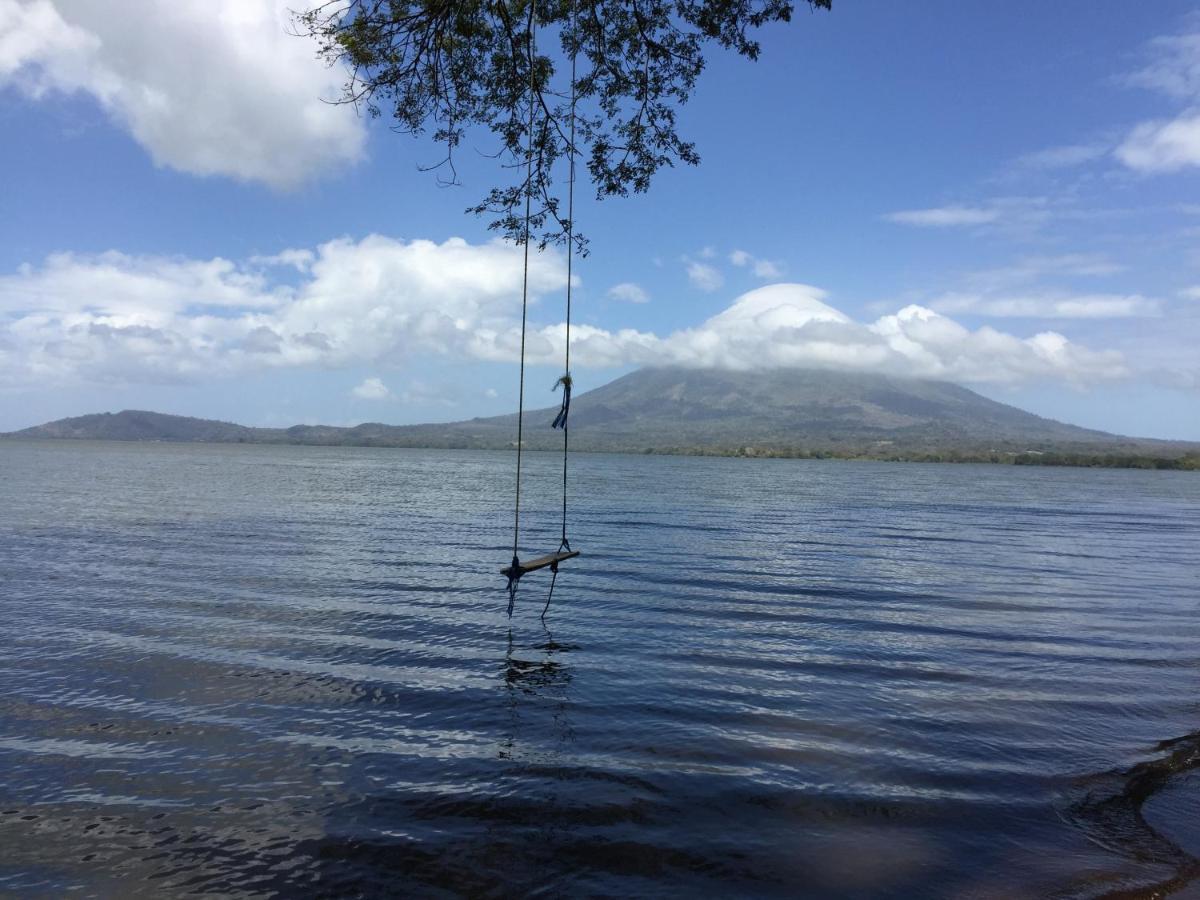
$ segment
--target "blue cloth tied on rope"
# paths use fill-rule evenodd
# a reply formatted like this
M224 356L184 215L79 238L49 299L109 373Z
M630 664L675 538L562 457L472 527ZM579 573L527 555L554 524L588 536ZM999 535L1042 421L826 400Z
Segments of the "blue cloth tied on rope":
M563 389L563 395L559 412L552 423L552 429L561 428L565 431L567 427L567 421L569 412L571 393L571 381L569 376L565 376L557 383L562 385Z

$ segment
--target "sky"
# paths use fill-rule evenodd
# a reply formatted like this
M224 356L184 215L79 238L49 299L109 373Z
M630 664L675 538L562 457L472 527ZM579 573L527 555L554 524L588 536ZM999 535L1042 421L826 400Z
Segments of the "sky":
M798 9L793 22L764 29L757 63L716 51L678 122L703 162L661 173L648 194L599 202L581 188L576 217L592 252L574 263L572 365L578 393L644 365L818 367L946 379L1045 416L1119 433L1200 441L1200 6L1174 1L1014 0L1004 3L835 1L832 13ZM440 158L438 148L334 103L344 73L317 60L312 43L289 32L289 0L0 0L0 432L72 415L135 408L261 425L441 422L512 411L516 404L523 254L463 211L503 178L488 134L469 135L454 188L422 169ZM552 249L531 257L527 405L551 407L562 362L567 257Z

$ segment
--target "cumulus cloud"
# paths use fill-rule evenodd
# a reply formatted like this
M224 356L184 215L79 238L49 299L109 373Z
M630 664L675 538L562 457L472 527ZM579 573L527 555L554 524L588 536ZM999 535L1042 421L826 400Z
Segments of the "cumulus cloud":
M187 260L108 253L94 256L59 253L37 268L26 266L0 280L0 383L78 379L133 381L191 379L273 367L338 366L397 359L416 351L509 360L520 343L519 326L522 256L514 246L498 242L472 246L461 240L403 242L374 234L359 241L337 239L312 250L311 262L298 283L273 281L274 270L222 260ZM562 256L548 253L531 257L531 288L536 295L566 286Z
M953 227L986 224L996 221L999 217L999 211L993 208L973 207L951 205L934 208L898 211L883 216L887 220L895 223L921 227Z
M160 315L171 315L187 310L231 308L268 309L286 302L290 295L286 289L270 286L262 272L245 269L226 259L198 260L136 257L112 251L95 255L53 254L38 271L23 265L16 278L0 278L0 313L34 308L42 312L70 312L79 309L101 309L116 317L127 315L144 316L148 309Z
M287 33L291 15L288 0L173 0L163 4L133 0L0 0L0 87L9 84L35 100L62 94L87 93L145 149L156 164L198 175L222 175L286 188L361 158L366 130L352 109L323 102L339 93L340 73L315 58L313 43Z
M412 355L442 355L457 359L516 361L520 347L521 252L507 243L401 241L375 235L356 241L341 239L314 248L303 276L285 272L288 284L272 281L273 268L216 260L204 261L131 257L115 253L96 256L60 255L0 279L0 386L78 381L139 382L204 379L279 368L328 368L394 363ZM973 331L932 309L913 305L871 322L857 322L828 304L825 292L803 284L775 284L745 293L708 321L667 334L581 325L572 328L572 358L582 367L663 364L744 369L771 367L822 367L981 382L1012 383L1047 378L1083 383L1126 374L1120 353L1087 349L1050 330L1024 338L986 327ZM559 364L566 330L562 322L538 323L538 295L565 287L565 263L560 254L549 252L531 257L531 286L535 297L525 351L531 364ZM381 397L388 387L371 377L354 389L357 396ZM407 402L434 402L431 393L417 386L394 395Z
M740 295L730 307L695 328L680 330L663 338L633 330L588 333L573 352L585 364L629 363L749 369L780 367L812 367L878 372L976 382L1015 383L1044 377L1079 382L1124 376L1126 369L1120 354L1110 351L1097 352L1078 346L1056 332L1043 332L1025 340L987 327L972 331L928 308L912 305L868 324L856 322L826 303L824 291L802 284L777 284Z
M352 389L351 394L359 399L374 400L382 400L389 399L392 395L391 391L379 377L369 377Z
M617 300L638 304L643 304L649 302L650 297L640 285L630 282L624 282L615 285L608 290L608 296Z

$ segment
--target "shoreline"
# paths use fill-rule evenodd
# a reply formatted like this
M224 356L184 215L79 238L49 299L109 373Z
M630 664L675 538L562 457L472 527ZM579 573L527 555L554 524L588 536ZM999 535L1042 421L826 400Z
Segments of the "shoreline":
M724 447L609 448L579 447L572 452L622 455L762 459L830 460L852 462L980 464L1045 467L1125 469L1179 471L1200 471L1200 453L1187 453L1173 457L1133 453L1077 452L1046 450L1008 451L938 450L934 449L882 453L865 450L762 447L752 445L738 448ZM34 437L0 434L0 443L68 443L89 441L118 444L213 445L371 448L376 449L510 452L516 449L512 446L504 447L395 443L380 441L345 442L246 440L232 441L97 438L89 437ZM525 453L559 453L555 448L526 446Z

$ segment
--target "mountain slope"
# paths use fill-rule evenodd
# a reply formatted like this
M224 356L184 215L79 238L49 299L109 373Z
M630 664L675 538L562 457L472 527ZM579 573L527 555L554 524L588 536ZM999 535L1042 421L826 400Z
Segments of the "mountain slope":
M1163 443L1126 438L1045 419L946 382L811 370L740 372L667 368L639 370L573 399L571 415L571 445L583 449L627 450L772 448L781 449L860 449L884 442L906 449L1017 449L1106 447L1132 449ZM390 436L438 446L503 446L515 439L515 414L440 425L404 426ZM557 410L553 407L526 412L526 446L549 449L561 439L546 427Z
M571 446L581 450L725 452L746 450L882 452L880 448L911 453L951 450L969 452L1037 450L1081 452L1182 454L1191 448L1184 443L1127 438L1045 419L946 382L816 370L741 372L667 368L639 370L573 399L571 415ZM514 414L449 423L402 426L366 423L350 428L317 426L268 429L136 411L61 420L10 434L6 437L241 442L428 447L502 448L514 445L517 418ZM549 449L561 445L561 435L549 428L556 406L526 412L526 447Z

